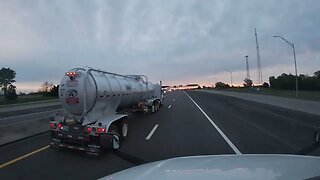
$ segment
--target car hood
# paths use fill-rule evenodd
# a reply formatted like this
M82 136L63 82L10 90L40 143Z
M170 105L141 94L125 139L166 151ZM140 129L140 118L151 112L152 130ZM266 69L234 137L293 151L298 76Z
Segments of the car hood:
M200 156L180 157L154 162L127 169L105 177L100 179L137 179L141 180L158 179L178 180L195 179L273 179L304 179L318 176L320 177L320 157L289 155L209 155L207 156Z

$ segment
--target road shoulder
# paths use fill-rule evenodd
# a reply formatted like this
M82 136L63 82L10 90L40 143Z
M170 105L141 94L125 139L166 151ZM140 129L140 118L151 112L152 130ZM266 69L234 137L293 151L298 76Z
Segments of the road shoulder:
M308 113L316 115L320 115L320 110L319 112L320 106L320 102L296 99L280 97L273 96L267 95L260 95L244 93L232 92L225 91L209 90L196 90L201 92L212 93L221 95L230 96L246 100L262 103L280 107L289 109Z

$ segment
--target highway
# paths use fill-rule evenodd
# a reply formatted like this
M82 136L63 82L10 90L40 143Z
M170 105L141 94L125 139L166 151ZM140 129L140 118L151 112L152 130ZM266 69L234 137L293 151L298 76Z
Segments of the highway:
M145 163L174 157L191 155L252 154L264 154L268 153L277 154L293 154L309 146L313 143L314 130L320 126L320 116L245 100L229 96L196 91L175 91L166 94L164 104L160 111L152 114L134 113L129 115L129 134L119 150L106 152L100 158L88 156L83 153L67 150L60 150L52 149L48 146L50 142L50 136L49 132L4 145L0 147L0 179L96 179L124 169ZM320 156L319 149L309 155ZM50 111L56 107L49 109L43 109L40 111ZM5 115L9 118L16 114ZM34 110L23 113L35 113ZM39 115L43 117L48 114L44 113ZM10 123L9 119L5 119L6 123ZM26 122L29 118L23 118ZM17 119L14 123L20 122Z

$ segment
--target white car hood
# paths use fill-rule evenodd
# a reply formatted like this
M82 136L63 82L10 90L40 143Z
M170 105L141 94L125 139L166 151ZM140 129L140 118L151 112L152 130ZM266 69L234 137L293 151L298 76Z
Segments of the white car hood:
M110 179L114 180L121 179L131 179L129 180L137 179L141 180L160 179L177 180L196 179L200 180L205 179L263 179L304 179L319 176L320 178L320 157L288 155L211 155L207 156L200 156L182 157L159 161L146 164L127 169L105 177L101 179Z

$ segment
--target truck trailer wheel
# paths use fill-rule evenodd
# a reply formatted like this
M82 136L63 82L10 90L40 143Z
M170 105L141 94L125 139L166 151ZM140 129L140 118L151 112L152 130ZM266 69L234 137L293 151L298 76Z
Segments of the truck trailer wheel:
M128 121L126 120L122 120L120 124L120 130L121 140L124 141L128 134Z
M156 112L155 105L152 105L151 108L151 112L154 113Z
M160 102L156 102L155 105L156 112L157 111L159 111L160 107Z
M118 126L114 123L110 125L108 131L109 132L110 132L114 133L119 134L119 130ZM114 149L113 148L111 144L110 144L107 145L109 146L108 149L113 150L116 150ZM112 143L112 141L109 142Z
M154 101L152 106L151 107L151 112L153 113L157 112L160 108L160 103L158 101Z

